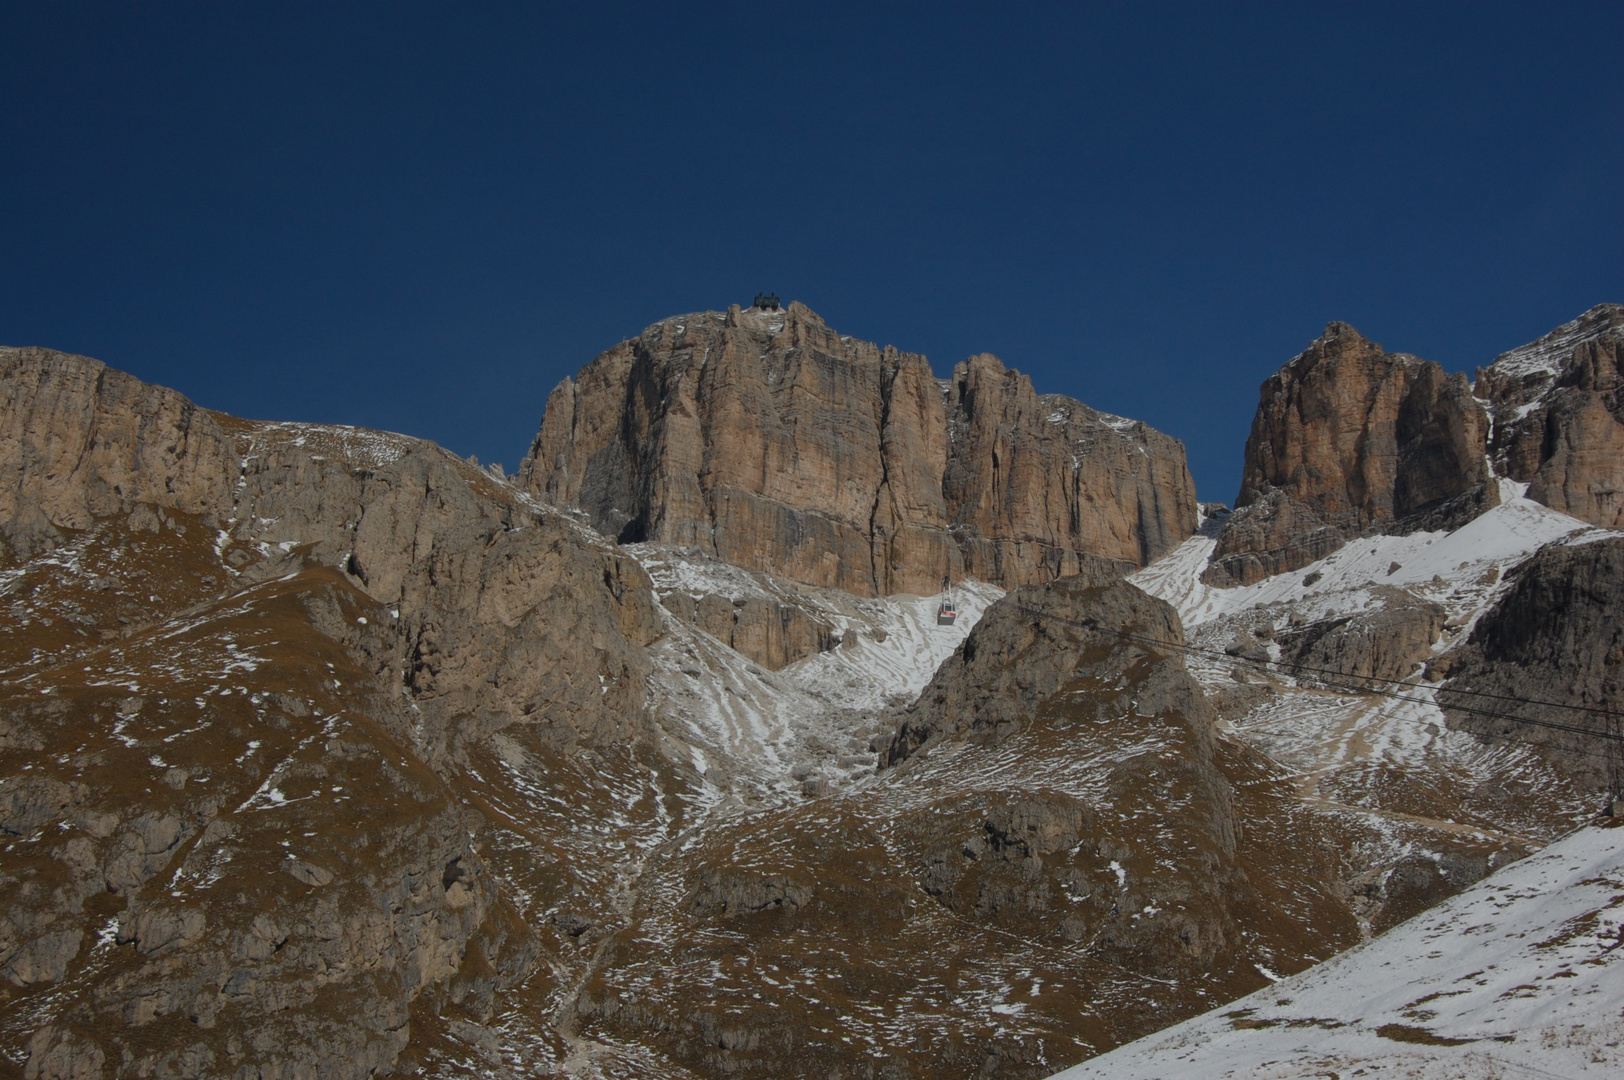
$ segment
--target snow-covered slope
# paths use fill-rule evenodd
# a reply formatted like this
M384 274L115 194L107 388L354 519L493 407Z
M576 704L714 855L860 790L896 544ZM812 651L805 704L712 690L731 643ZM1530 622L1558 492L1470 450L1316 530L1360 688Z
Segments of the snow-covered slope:
M951 595L960 613L952 626L937 625L937 608L944 596L895 595L871 598L789 584L681 549L635 544L630 549L649 572L662 597L679 590L695 597L711 594L738 601L759 597L794 605L832 629L841 644L771 672L693 625L667 614L665 636L653 646L655 708L671 738L686 745L689 759L710 785L748 799L819 787L818 781L838 785L873 773L876 757L870 741L881 732L883 711L915 697L1003 591L992 585L971 581L954 586Z
M1352 541L1329 556L1298 571L1277 575L1241 588L1210 588L1199 581L1217 541L1201 534L1130 578L1136 585L1176 606L1187 629L1239 612L1271 604L1294 604L1376 584L1400 586L1445 605L1454 624L1468 623L1498 597L1505 572L1520 564L1546 543L1593 527L1521 496L1526 485L1501 480L1502 503L1453 532L1419 532L1404 536L1374 536Z
M1366 857L1376 866L1415 856L1437 860L1452 850L1476 860L1492 847L1488 866L1536 849L1583 819L1594 807L1533 750L1513 740L1489 742L1451 728L1433 698L1438 683L1421 667L1387 688L1399 697L1356 692L1362 687L1298 677L1288 668L1245 662L1238 654L1280 660L1280 640L1306 624L1343 618L1380 608L1393 586L1444 609L1443 629L1429 652L1434 659L1466 639L1477 619L1506 592L1509 574L1547 543L1611 534L1521 497L1521 486L1502 480L1502 504L1455 531L1359 538L1314 564L1243 587L1215 590L1199 581L1215 541L1199 535L1129 580L1178 608L1196 653L1187 658L1189 668L1219 702L1225 730L1291 773L1304 800L1316 808L1341 815L1365 833Z
M1618 1077L1624 1069L1624 827L1581 829L1365 945L1221 1008L1058 1074L1056 1080L1173 1080L1244 1077L1272 1080L1350 1075L1475 1080L1503 1077Z
M1608 318L1609 306L1603 305L1592 309L1576 319L1557 327L1540 339L1502 354L1492 363L1490 370L1496 375L1515 378L1554 376L1562 371L1578 346L1617 333L1617 306L1611 306L1612 318Z

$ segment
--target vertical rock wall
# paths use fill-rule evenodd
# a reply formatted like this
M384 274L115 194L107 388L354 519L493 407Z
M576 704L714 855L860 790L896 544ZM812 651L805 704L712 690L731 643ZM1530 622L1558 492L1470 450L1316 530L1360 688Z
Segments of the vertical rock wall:
M1345 323L1332 323L1318 340L1262 385L1260 403L1246 446L1244 475L1236 510L1223 527L1207 578L1213 584L1245 584L1312 563L1363 532L1455 527L1496 503L1498 497L1485 456L1490 422L1463 375L1447 376L1439 365L1403 353L1390 354Z
M128 511L142 503L190 513L213 513L229 504L236 459L232 443L208 414L174 390L153 386L91 359L38 348L0 348L0 531L19 558L57 543L61 530L86 529L96 517Z
M1182 445L1142 425L1103 416L1067 398L1036 396L1029 380L986 355L960 365L944 394L924 357L838 335L808 308L794 302L786 310L702 313L665 320L596 359L551 395L541 429L520 471L520 484L560 505L580 508L600 531L623 540L691 546L736 564L862 595L936 592L943 577L968 574L1006 586L1051 579L1093 560L1138 566L1176 545L1196 528L1196 500Z
M1595 307L1537 341L1502 355L1489 368L1479 370L1475 390L1494 410L1495 422L1491 451L1497 468L1513 479L1529 484L1528 497L1588 522L1613 529L1624 525L1624 383L1619 376L1624 354L1624 305L1606 304Z
M1322 337L1265 383L1246 449L1244 478L1235 513L1226 521L1206 580L1211 584L1245 584L1316 561L1360 533L1455 528L1498 502L1494 473L1527 484L1528 498L1608 529L1624 526L1624 305L1604 304L1478 370L1475 383L1406 354L1390 354L1343 323L1332 323Z
M952 444L943 483L968 573L1010 587L1077 574L1086 566L1144 565L1181 543L1197 528L1196 497L1181 443L1141 423L1103 414L1062 395L1037 395L1028 376L1006 368L996 357L982 353L956 366L948 395Z

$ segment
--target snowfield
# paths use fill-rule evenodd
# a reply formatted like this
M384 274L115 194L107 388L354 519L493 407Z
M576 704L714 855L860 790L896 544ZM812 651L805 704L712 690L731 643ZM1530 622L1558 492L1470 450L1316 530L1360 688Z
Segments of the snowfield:
M1384 1076L1469 1080L1521 1077L1619 1077L1624 1065L1624 827L1585 827L1493 875L1379 938L1238 1001L1057 1074L1054 1080L1183 1080L1240 1077L1280 1080L1317 1077Z

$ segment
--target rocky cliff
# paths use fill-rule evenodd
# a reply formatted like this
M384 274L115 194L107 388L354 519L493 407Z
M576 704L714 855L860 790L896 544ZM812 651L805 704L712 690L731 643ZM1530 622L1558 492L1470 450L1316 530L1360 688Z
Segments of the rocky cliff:
M1584 542L1549 544L1517 571L1508 593L1478 621L1465 647L1446 658L1448 678L1439 697L1455 726L1519 744L1532 744L1586 785L1599 788L1608 784L1607 768L1619 752L1604 739L1623 735L1613 712L1624 695L1624 629L1616 617L1624 598L1624 537L1602 535Z
M1260 404L1246 444L1243 480L1236 508L1221 531L1207 580L1213 584L1244 584L1309 564L1356 536L1372 531L1397 532L1455 527L1499 501L1485 457L1490 422L1463 375L1448 376L1438 364L1384 350L1344 323L1332 323L1318 340L1263 384Z
M1474 384L1406 354L1390 354L1339 322L1266 383L1246 447L1244 476L1236 511L1224 525L1207 579L1210 584L1245 584L1313 562L1359 534L1453 528L1491 507L1500 497L1490 473L1526 484L1528 497L1587 522L1614 529L1624 522L1624 386L1618 371L1624 351L1624 305L1604 304L1478 370Z
M1102 415L1066 398L1037 396L1028 379L987 355L961 363L944 390L923 357L839 335L802 304L782 310L733 309L666 319L602 355L552 393L539 434L520 470L520 485L560 506L579 507L597 529L615 538L691 547L732 563L862 595L937 592L943 578L969 575L1006 586L1054 578L1092 561L1137 566L1169 549L1195 530L1196 503L1181 444L1142 425Z
M1490 450L1498 471L1528 485L1528 497L1593 524L1615 529L1624 524L1624 382L1620 378L1620 365L1624 358L1624 304L1600 304L1535 342L1505 354L1477 373L1476 394L1490 404L1495 418Z
M0 828L9 843L0 857L0 1044L29 1077L268 1075L367 1076L396 1064L416 1022L489 1015L494 994L531 974L541 943L496 882L515 862L488 849L492 824L469 785L468 759L485 760L499 732L512 753L634 745L642 733L647 643L660 631L661 615L641 567L593 534L429 443L358 429L246 422L222 416L88 359L36 349L0 350L0 460L6 475L0 517L8 544L0 638ZM515 784L542 783L511 764Z
M190 513L219 513L229 505L236 460L233 444L212 417L175 391L149 385L92 359L36 348L0 348L0 530L15 555L23 557L54 545L63 529L87 529L98 517L127 512L142 503Z

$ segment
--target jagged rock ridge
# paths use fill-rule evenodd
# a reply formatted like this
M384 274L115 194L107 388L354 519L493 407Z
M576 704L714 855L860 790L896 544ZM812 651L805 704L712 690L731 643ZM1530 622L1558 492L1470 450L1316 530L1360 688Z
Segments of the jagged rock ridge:
M1495 424L1489 449L1499 472L1528 486L1528 496L1565 513L1608 529L1624 525L1624 387L1619 368L1624 359L1624 305L1603 303L1537 341L1503 355L1477 373L1476 392L1493 409Z
M621 539L694 547L728 562L862 595L936 592L943 578L971 576L1006 587L1063 576L1091 562L1141 566L1194 532L1198 511L1182 445L1148 427L1098 413L1070 399L1035 394L1029 379L985 354L963 362L944 385L935 379L924 357L838 335L804 305L792 302L784 311L730 309L666 319L600 356L551 394L541 429L519 473L521 486L560 505L581 508L598 530Z

